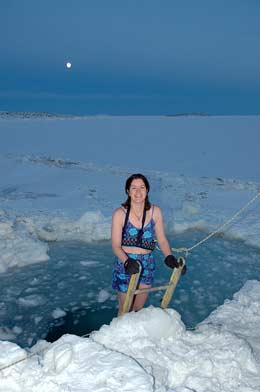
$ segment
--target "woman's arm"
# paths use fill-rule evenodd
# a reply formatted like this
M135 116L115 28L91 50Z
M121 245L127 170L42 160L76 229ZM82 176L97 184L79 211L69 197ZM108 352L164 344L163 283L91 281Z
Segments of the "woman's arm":
M112 219L111 233L112 247L113 252L123 263L129 258L123 250L121 245L122 233L125 215L122 209L120 208L119 208L115 210Z
M164 228L163 219L161 210L158 206L154 206L154 212L155 230L157 239L159 246L165 257L172 254L172 252L167 239L165 235Z
M171 268L178 268L182 266L182 262L180 262L173 256L167 239L165 235L164 230L163 219L161 211L159 207L156 207L156 214L155 227L157 239L159 246L165 257L164 261L167 266ZM186 271L186 267L185 264L181 271L183 275Z

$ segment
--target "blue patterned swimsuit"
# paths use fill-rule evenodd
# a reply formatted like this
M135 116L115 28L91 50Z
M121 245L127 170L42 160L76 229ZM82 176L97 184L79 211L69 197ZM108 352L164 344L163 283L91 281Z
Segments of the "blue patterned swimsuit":
M153 251L155 247L155 223L153 219L153 209L152 212L152 217L149 223L143 227L143 232L142 237L140 243L137 244L138 234L141 229L136 227L128 220L125 226L124 232L122 234L122 246L126 246L139 247L144 249L148 249ZM155 266L155 262L154 257L152 252L150 253L144 254L126 253L128 257L132 258L139 261L142 268L139 283L146 285L152 285L154 277ZM123 292L127 292L128 287L131 275L125 273L124 264L121 260L116 257L114 263L113 274L112 287L118 291ZM154 205L152 208L154 209Z

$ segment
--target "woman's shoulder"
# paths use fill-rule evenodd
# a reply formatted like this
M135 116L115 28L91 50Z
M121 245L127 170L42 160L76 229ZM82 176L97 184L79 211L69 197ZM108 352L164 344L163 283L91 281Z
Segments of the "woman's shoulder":
M152 210L154 214L161 213L161 208L157 205L153 204L151 207L151 211Z
M157 205L152 205L152 208L151 206L153 213L152 211L152 216L155 222L158 218L159 217L163 216L162 215L161 208Z
M125 216L126 212L126 211L122 206L117 208L116 208L113 213L113 217L116 218L122 218L120 217Z

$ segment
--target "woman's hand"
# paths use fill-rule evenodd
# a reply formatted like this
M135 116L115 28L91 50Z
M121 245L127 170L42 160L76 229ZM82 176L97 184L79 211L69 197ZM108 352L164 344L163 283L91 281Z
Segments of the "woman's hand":
M129 258L125 261L124 265L125 271L125 272L130 275L135 274L139 272L140 265L135 259Z
M168 255L165 259L164 261L167 266L173 269L174 268L179 268L179 264L177 259L172 255Z
M172 255L168 255L165 259L164 261L167 266L173 269L173 268L177 268L182 267L183 263L181 258L180 261L180 262ZM186 265L184 265L182 269L182 274L183 276L186 272Z

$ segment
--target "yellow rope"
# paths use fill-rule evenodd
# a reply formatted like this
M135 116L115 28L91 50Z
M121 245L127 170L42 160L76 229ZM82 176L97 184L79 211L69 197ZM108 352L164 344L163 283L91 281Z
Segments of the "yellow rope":
M27 356L13 362L8 364L1 367L0 368L0 372L17 364L27 360L33 357L34 356L41 354L49 349L49 346L48 346L34 353L28 354ZM90 336L90 333L86 333L88 334L82 335L79 337L86 338Z
M258 192L253 198L240 209L229 219L220 226L215 230L207 236L192 246L193 247L187 248L183 247L179 248L171 248L173 252L182 253L182 252L186 253L186 255L194 249L205 242L212 237L222 230L225 227L229 224L235 219L247 208L260 196L260 192Z
M26 360L36 355L37 355L37 353L33 353L29 355L16 361L4 366L0 368L0 371L2 371L17 364Z

